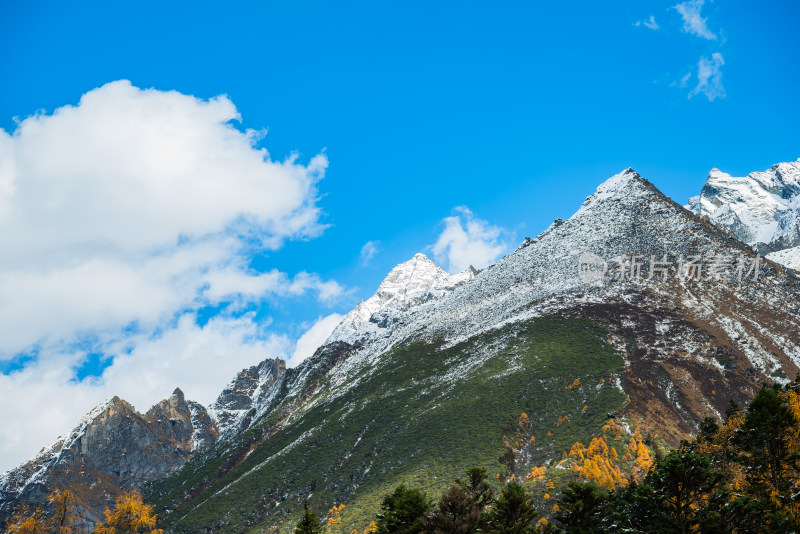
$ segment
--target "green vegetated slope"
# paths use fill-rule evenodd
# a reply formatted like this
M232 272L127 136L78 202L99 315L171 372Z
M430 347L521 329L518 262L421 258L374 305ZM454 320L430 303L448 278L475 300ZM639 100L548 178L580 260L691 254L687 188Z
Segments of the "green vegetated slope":
M339 531L362 530L373 517L383 495L400 482L423 488L433 497L471 466L485 466L492 477L508 475L508 468L498 460L512 446L518 450L516 473L525 473L528 466L559 458L576 441L587 442L603 424L608 413L622 407L626 397L614 384L614 376L623 371L623 360L604 340L608 334L589 320L544 318L506 326L445 349L438 343L415 341L389 351L371 367L360 368L357 385L336 396L326 386L324 376L316 392L285 426L245 455L247 442L275 423L273 415L238 437L225 451L215 450L216 458L197 459L151 488L148 494L163 518L161 526L174 532L260 532L278 524L283 531L292 527L306 497L322 516L334 503L348 505ZM518 423L521 412L528 413L531 425L524 438L535 435L536 443L522 443ZM180 505L188 490L204 480L208 484L202 492ZM219 479L220 469L235 458L240 463ZM578 377L583 387L567 388ZM565 414L569 420L556 424Z

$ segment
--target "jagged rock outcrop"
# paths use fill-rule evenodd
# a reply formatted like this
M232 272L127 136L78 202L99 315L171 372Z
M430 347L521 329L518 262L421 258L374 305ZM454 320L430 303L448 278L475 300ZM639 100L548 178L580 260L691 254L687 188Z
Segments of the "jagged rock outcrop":
M222 392L208 410L218 425L222 438L238 433L247 428L253 419L263 414L263 408L271 391L271 387L275 382L286 370L285 363L282 359L267 359L255 366L242 370L237 375Z
M114 397L99 405L86 415L70 433L44 449L32 460L0 476L0 525L19 501L37 503L47 509L47 494L55 488L70 488L76 495L82 517L88 527L100 519L103 511L121 491L141 488L144 483L158 478L184 463L187 459L213 442L218 432L217 427L200 404L185 399L182 390L176 389L170 397L153 406L146 414L142 414L124 400Z

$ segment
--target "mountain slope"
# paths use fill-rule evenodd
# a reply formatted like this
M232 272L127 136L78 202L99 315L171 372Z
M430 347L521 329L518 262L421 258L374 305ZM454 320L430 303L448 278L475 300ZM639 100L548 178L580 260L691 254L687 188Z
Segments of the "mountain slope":
M469 465L482 465L499 474L522 474L531 464L557 458L575 441L588 441L611 411L627 426L672 444L696 430L700 418L720 415L731 397L744 403L764 380L784 380L797 372L800 355L798 343L800 281L796 273L758 257L744 242L669 200L647 181L629 169L603 183L568 221L559 220L535 239L527 239L514 253L432 298L414 300L414 304L362 314L333 335L307 362L278 376L247 431L219 443L151 487L148 495L158 503L166 527L175 532L260 530L296 513L302 500L309 497L318 508L346 501L351 512L342 529L363 528L367 510L374 510L380 494L399 482L417 483L437 491ZM514 421L524 410L535 423L523 440ZM511 450L516 464L500 465L499 454ZM581 385L576 391L568 388L577 377Z

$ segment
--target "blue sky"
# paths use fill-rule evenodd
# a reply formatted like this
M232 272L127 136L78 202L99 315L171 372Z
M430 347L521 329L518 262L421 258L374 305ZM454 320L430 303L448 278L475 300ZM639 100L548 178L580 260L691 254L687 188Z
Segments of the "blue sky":
M179 104L186 113L202 113L200 103L224 94L242 120L230 123L240 132L268 130L254 143L279 163L296 151L295 171L303 173L324 159L328 168L290 209L314 219L301 229L257 224L247 230L278 239L269 246L249 245L225 221L250 209L245 201L227 211L202 201L174 210L187 216L166 238L148 224L148 210L132 211L119 244L112 237L91 234L99 247L85 254L80 232L104 223L102 218L81 220L85 199L43 193L49 183L21 166L16 179L38 183L27 201L41 217L0 220L2 232L39 245L0 262L0 291L10 291L6 274L51 263L46 229L67 221L58 254L69 259L40 270L47 287L60 295L59 279L46 275L66 266L89 265L110 257L126 269L179 252L196 251L213 240L216 265L224 262L226 275L246 274L246 280L225 278L234 289L215 298L166 301L163 306L86 312L85 320L69 323L72 298L79 317L84 299L79 285L52 304L38 293L13 295L21 301L55 311L4 328L31 334L0 350L4 395L57 391L75 401L74 410L57 409L30 428L30 413L7 421L6 449L0 449L0 470L36 451L45 437L72 427L75 417L117 387L131 394L140 410L172 391L159 381L144 389L120 377L141 372L134 361L142 353L140 366L193 342L222 351L243 347L240 357L226 359L216 372L223 385L234 370L273 351L291 357L295 341L319 319L348 312L359 299L369 297L391 267L420 251L430 254L446 228L475 228L465 246L492 251L474 256L484 263L547 227L556 217L569 217L600 182L630 165L680 203L698 192L712 166L738 176L800 157L798 35L795 27L800 8L792 2L666 2L633 0L613 2L393 3L240 2L227 5L205 2L2 2L0 16L0 124L18 161L19 121L38 113L42 118L115 80L129 80L132 90L100 91L105 103L137 98L139 88L196 96ZM217 383L196 373L172 374L165 379L205 402ZM103 180L116 181L121 162L105 174L100 162L84 185L92 207L105 202ZM31 160L60 161L51 152L82 136L66 132L39 146ZM114 375L100 375L122 354L131 360ZM232 155L220 175L207 180L225 180L239 169ZM453 271L460 263L445 251L436 259ZM221 285L193 278L194 290ZM49 169L46 180L74 180ZM175 244L184 235L194 236L191 248ZM215 212L206 221L191 206ZM191 352L175 366L194 366ZM168 212L151 219L172 224ZM223 246L222 233L237 244ZM128 128L118 121L102 128ZM69 128L82 129L81 116ZM170 189L177 203L183 191ZM218 113L230 116L223 102ZM15 434L31 434L30 443Z

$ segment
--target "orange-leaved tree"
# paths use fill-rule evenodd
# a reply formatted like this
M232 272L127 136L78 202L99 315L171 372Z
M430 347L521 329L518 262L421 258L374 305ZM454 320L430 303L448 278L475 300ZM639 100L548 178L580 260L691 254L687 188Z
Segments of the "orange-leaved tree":
M43 534L49 531L49 520L40 508L31 509L25 504L21 504L7 521L5 526L7 534Z
M53 515L50 520L51 530L56 534L72 534L74 525L77 518L75 510L75 494L69 489L61 490L55 489L48 495L48 499L53 507Z
M153 513L153 506L145 503L140 492L132 491L118 497L113 511L106 507L105 514L105 521L97 525L94 534L163 534L163 530L156 528L156 517Z

